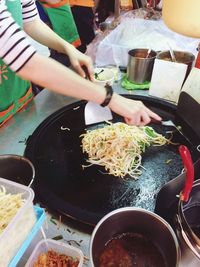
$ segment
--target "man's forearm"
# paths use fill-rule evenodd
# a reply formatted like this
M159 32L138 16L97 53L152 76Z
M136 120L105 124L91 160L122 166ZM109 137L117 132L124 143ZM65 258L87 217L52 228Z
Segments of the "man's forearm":
M35 19L35 20L24 24L24 31L35 40L40 43L50 48L62 53L66 53L66 51L71 49L74 47L73 46L60 37L49 28L44 22L39 19Z

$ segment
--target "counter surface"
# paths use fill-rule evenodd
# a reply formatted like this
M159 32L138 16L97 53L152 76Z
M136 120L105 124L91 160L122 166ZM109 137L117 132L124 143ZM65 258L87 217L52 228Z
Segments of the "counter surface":
M63 107L76 101L76 99L56 94L45 89L41 92L40 92L28 106L17 114L8 122L4 126L0 128L0 154L12 154L23 155L27 138L31 135L41 122L54 112ZM91 266L89 258L89 248L90 238L92 231L92 227L86 226L69 218L63 218L57 214L53 214L52 211L46 210L47 218L46 222L43 227L45 233L47 237L61 239L59 240L72 245L82 250L86 258L84 265L89 267ZM123 90L117 82L113 87L116 92L123 94L149 95L147 90L129 91ZM42 238L41 232L34 240L17 267L22 267L26 261L37 242ZM180 266L184 267L186 261L183 260ZM198 265L191 263L191 267L195 267Z

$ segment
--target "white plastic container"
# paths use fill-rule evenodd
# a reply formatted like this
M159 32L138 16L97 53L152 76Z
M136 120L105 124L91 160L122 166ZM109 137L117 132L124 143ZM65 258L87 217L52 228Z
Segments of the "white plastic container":
M111 86L113 85L115 77L114 72L109 68L105 68L101 67L103 68L95 68L95 74L97 74L98 78L97 77L96 79L94 75L94 82L97 84L102 85L100 86L105 86L107 84Z
M16 194L21 193L24 200L23 206L21 207L0 236L0 267L6 267L19 249L22 244L27 237L32 228L36 221L36 216L34 211L33 202L34 194L33 190L27 187L17 183L1 178L0 179L0 186L5 187L7 193Z
M58 253L73 257L79 259L79 262L78 267L84 266L83 265L84 256L82 252L82 251L72 246L66 244L62 242L55 241L51 239L47 239L45 240L41 240L37 245L33 251L30 257L25 266L26 267L33 267L35 262L36 262L40 254L45 253L50 250L52 250Z

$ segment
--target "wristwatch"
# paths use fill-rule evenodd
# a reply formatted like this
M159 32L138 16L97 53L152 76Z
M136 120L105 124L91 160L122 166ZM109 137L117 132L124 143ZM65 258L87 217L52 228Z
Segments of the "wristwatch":
M107 106L110 102L112 98L113 94L113 90L112 86L111 86L108 84L105 85L106 92L106 96L102 104L100 105L103 107Z

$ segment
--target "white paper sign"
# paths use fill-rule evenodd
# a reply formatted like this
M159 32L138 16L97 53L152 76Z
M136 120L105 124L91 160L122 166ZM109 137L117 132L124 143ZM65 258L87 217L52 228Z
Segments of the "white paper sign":
M186 73L187 69L187 65L185 64L172 62L158 59L156 59L154 65L149 93L150 95L165 99L171 101L172 101L177 103L181 89Z
M200 69L196 68L192 68L192 69L185 82L183 86L182 91L184 91L188 93L190 95L200 104Z

